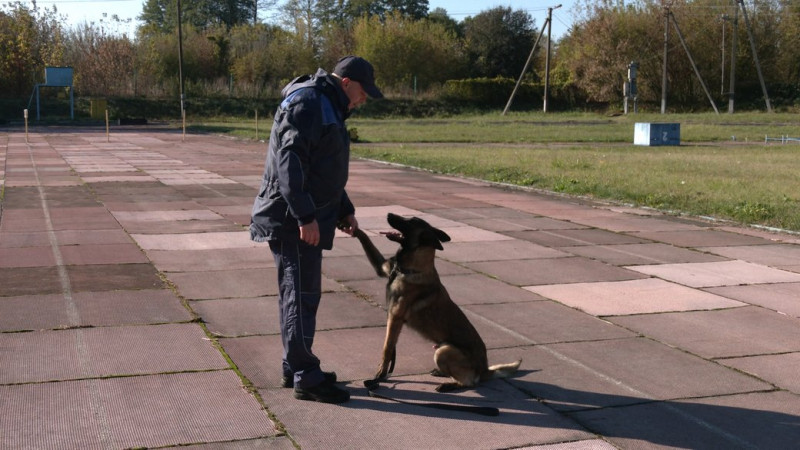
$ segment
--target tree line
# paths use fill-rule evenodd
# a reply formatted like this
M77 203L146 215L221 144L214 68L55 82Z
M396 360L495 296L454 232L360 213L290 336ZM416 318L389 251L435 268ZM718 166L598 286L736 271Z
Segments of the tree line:
M383 90L397 97L425 94L433 97L444 94L452 80L498 80L504 86L517 79L541 30L529 12L497 6L457 22L440 8L429 11L428 0L287 0L279 5L276 0L184 0L181 5L182 65L187 97L227 96L245 98L274 98L287 81L321 67L331 69L340 55L360 54L372 62ZM670 106L701 110L708 107L702 80L718 103L728 99L731 58L735 55L736 97L757 106L761 95L752 49L756 50L774 104L791 107L800 99L800 3L793 0L581 0L573 11L573 27L552 46L549 80L559 101L575 109L591 103L619 105L629 64L638 62L638 99L643 103L659 103L665 76ZM36 83L41 83L45 66L73 66L77 96L176 98L179 89L177 0L145 0L135 37L113 31L113 22L68 27L55 9L19 2L4 4L0 10L0 97L27 99ZM544 77L544 52L539 50L523 81L540 86ZM749 30L745 25L743 13L747 13ZM664 65L665 33L667 61Z

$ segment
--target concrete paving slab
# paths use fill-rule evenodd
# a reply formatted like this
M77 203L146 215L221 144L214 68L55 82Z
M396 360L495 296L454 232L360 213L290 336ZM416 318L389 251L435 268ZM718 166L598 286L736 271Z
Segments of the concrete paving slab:
M151 264L122 264L102 265L95 265L66 266L70 285L73 292L90 291L103 291L137 289L160 289L165 288L165 284Z
M170 210L148 211L121 211L113 212L114 217L124 226L128 223L135 222L154 222L177 221L212 221L221 219L221 216L209 210L200 209L198 210Z
M44 217L28 218L7 219L4 217L2 223L0 223L0 232L2 232L5 239L12 235L17 235L24 232L40 231L44 232L50 230ZM4 215L7 213L4 210Z
M520 449L527 450L531 449L538 450L610 450L618 448L609 443L600 439L591 439L585 440L548 445L540 445L523 447Z
M489 383L475 391L456 394L442 394L434 392L435 383L415 377L407 377L380 388L378 392L408 401L421 402L441 402L479 406L498 406L501 412L498 417L488 417L462 412L447 412L411 405L405 405L369 397L365 388L353 383L347 386L352 389L351 401L343 405L320 405L309 412L297 407L297 402L287 390L269 389L259 391L285 426L294 431L292 435L307 448L383 448L392 449L425 448L456 449L471 448L478 449L511 448L538 443L543 444L594 438L591 434L534 400L528 399L499 382Z
M656 312L706 310L739 307L747 304L719 296L662 280L661 279L647 279L620 281L616 282L577 283L557 285L533 286L524 288L545 297L596 316L607 316L654 313Z
M492 359L500 361L522 358L521 370L506 381L558 411L567 412L638 404L656 400L676 399L698 396L710 396L772 389L770 384L645 338L633 337L610 341L597 341L533 346L501 349L492 351Z
M184 272L263 268L275 267L275 262L268 247L260 247L204 250L150 250L145 253L152 263L162 272Z
M515 232L505 233L515 238L531 242L549 247L564 247L594 245L607 245L632 244L645 243L646 241L641 239L600 229L566 229L562 230L525 231Z
M226 361L206 339L202 329L194 324L168 324L156 326L103 327L99 328L0 334L0 340L3 344L3 372L0 376L0 384L40 382L85 378L216 369L228 368Z
M543 217L536 217L528 214L529 217L519 217L497 218L493 217L485 218L462 218L463 222L476 227L492 231L499 232L535 230L553 230L576 229L583 229L588 228L584 225ZM506 208L497 208L501 210Z
M0 271L0 297L5 297L31 295L44 295L62 292L61 278L56 267L52 266L50 267L41 267L5 268Z
M612 443L621 448L682 448L705 449L734 448L793 448L800 437L800 410L795 396L785 392L767 392L672 402L658 402L619 408L613 408L575 413L570 415L593 432L599 433Z
M363 254L355 256L340 256L340 257L329 255L323 257L323 273L327 276L340 282L369 279L377 277L376 273L372 266L361 250Z
M765 245L772 243L762 238L724 231L711 229L703 230L674 231L656 232L632 232L629 234L642 238L665 243L681 247L689 247L696 248L700 247Z
M78 292L71 294L80 320L80 325L89 326L107 326L157 324L176 322L184 322L192 320L192 316L172 290L166 289L138 289L134 290L119 290L103 292Z
M797 375L800 364L800 353L795 352L777 355L769 355L740 358L735 358L720 360L720 363L752 375L758 378L766 381L782 389L787 390L795 394L800 394L800 380Z
M70 299L65 299L64 294L36 295L5 297L0 300L0 332L52 329L76 326L106 326L140 324L151 324L186 321L191 320L191 315L181 304L173 292L168 290L129 290L99 292L81 292L73 293Z
M226 219L211 221L188 221L138 222L126 224L126 229L129 233L136 234L185 234L203 232L235 232L242 231L242 226L234 223Z
M254 335L275 334L280 333L279 318L278 298L274 296L246 298L235 298L215 300L191 301L190 306L203 320L209 331L215 335L223 337L238 337Z
M743 307L726 310L671 313L608 318L607 320L643 334L659 341L685 350L705 358L724 358L793 352L800 351L800 320L781 315L756 307Z
M701 247L699 250L720 255L732 259L737 259L777 268L800 266L800 246L793 244L773 244L769 245L764 245L741 247Z
M441 280L453 301L460 305L495 303L505 303L535 301L544 300L544 298L531 292L479 274L442 276Z
M729 298L770 309L780 313L789 315L795 317L800 317L800 287L800 283L780 283L776 284L761 284L721 287L705 289L709 292Z
M121 264L150 263L140 248L133 243L126 243L124 244L85 244L77 245L59 246L63 264L70 265L113 264Z
M227 370L214 372L144 376L95 380L71 381L34 385L0 386L3 398L8 399L8 407L0 419L0 428L13 432L0 434L0 445L4 448L47 448L54 445L63 448L116 448L153 447L204 442L220 442L268 437L277 435L274 425L252 396L242 388L235 373Z
M615 232L659 232L663 231L667 232L685 230L698 230L698 225L694 223L690 224L672 220L662 217L647 217L640 214L635 215L628 213L620 214L592 216L576 218L575 221L584 225L603 229Z
M642 265L699 262L714 262L727 260L727 258L689 249L658 243L646 243L644 244L604 245L588 246L573 246L559 249L575 255L589 258L617 266Z
M631 332L602 320L586 315L566 306L550 301L535 301L537 302L514 303L512 309L501 305L467 305L463 307L471 321L477 323L483 320L491 323L500 325L525 340L526 345L562 342L573 342L591 340L619 339L634 336Z
M189 200L169 201L160 202L158 201L147 201L134 197L127 201L123 201L115 199L108 199L102 203L114 214L118 212L153 211L168 211L195 210L199 208L199 204L194 201Z
M514 209L496 206L476 204L472 206L461 208L447 208L426 210L426 212L453 220L467 223L474 220L483 220L490 221L492 220L512 222L543 219L550 219ZM560 223L558 220L553 222Z
M230 337L264 334L276 334L280 333L278 297L264 297L198 301L192 303L192 307L204 319L210 331L221 336ZM364 326L384 326L386 319L384 311L349 292L330 292L324 294L320 304L318 326L319 330L357 327Z
M148 235L146 234L132 234L131 236L143 250L206 250L255 247L260 245L250 240L249 232L243 230L236 232L219 232L199 233L177 234L179 235L167 234ZM265 246L264 243L259 246Z
M187 450L293 450L297 448L289 437L285 435L277 435L279 436L257 439L241 440L226 442L219 442L204 444L189 445L181 448Z
M51 247L47 246L45 247L27 247L5 248L0 255L0 268L20 268L31 267L56 266L55 258Z
M332 445L355 447L352 442L373 442L376 429L404 448L414 447L397 430L436 432L419 447L432 448L431 441L472 448L475 441L489 448L568 448L679 445L701 448L706 441L648 440L652 429L685 433L668 414L651 424L634 413L621 433L610 420L610 434L574 433L583 413L632 411L647 404L676 405L696 395L711 403L744 397L763 410L778 413L797 409L796 395L782 395L780 408L762 398L794 387L798 316L792 314L800 278L770 282L776 274L800 275L800 265L792 258L799 239L786 234L663 215L657 212L523 190L500 189L476 180L458 179L364 161L353 160L348 188L363 228L374 235L386 229L386 212L422 217L456 237L439 256L437 268L449 290L487 342L490 362L505 362L523 356L523 368L514 378L448 397L461 401L492 401L502 393L504 414L524 422L523 438L494 435L517 423L481 423L480 435L474 434L474 420L419 414L414 406L398 415L396 403L385 405L401 428L385 430L375 415L387 414L375 400L355 395L352 403L330 408L338 414L324 435L305 437L322 429L310 420L330 406L293 400L289 390L278 389L281 350L274 300L249 289L274 283L273 262L266 245L251 243L245 227L263 167L264 144L197 135L184 140L179 132L149 128L118 130L115 143L92 131L35 134L31 145L13 131L8 138L0 237L0 249L51 246L51 235L60 247L138 244L149 259L135 264L112 263L55 267L11 267L0 269L0 331L0 338L29 338L56 333L72 338L32 352L47 355L27 371L47 375L48 363L81 380L54 379L46 383L0 384L0 389L47 388L47 394L89 413L85 417L55 406L14 397L13 406L54 409L28 416L50 421L34 431L56 429L64 443L88 434L102 448L197 445L201 448L255 448L273 444L311 448L333 436ZM240 387L242 380L225 368L151 376L156 366L132 365L116 354L95 363L89 355L106 351L147 355L135 332L193 326L203 338L196 316L205 319L205 329L230 333L218 341L246 377L287 402L274 417L286 426L286 435L237 433L222 438L205 423L185 425L173 412L187 405L213 421L215 394L229 390L243 396L229 417L255 409L265 419L264 407L274 414L277 402L260 402ZM339 232L324 275L325 296L318 319L320 327L314 346L326 370L334 370L355 389L375 372L385 332L383 305L385 282L366 267L367 278L345 281L346 287L330 279L338 264L364 264L366 259L357 241ZM403 330L393 390L412 399L426 399L439 380L427 375L432 365L432 346L410 330ZM699 274L725 284L698 287L628 269L688 264L723 264ZM99 396L106 381L82 378L99 366L107 372L143 371L113 379L125 384L124 399ZM242 295L188 302L162 282L165 273L181 281L179 289ZM168 355L199 344L163 332ZM519 232L555 233L547 243L510 239ZM579 310L584 303L586 309L613 304L616 309L605 321ZM58 225L52 235L47 233L40 188ZM655 311L638 309L649 303L626 301L625 294L645 295L659 304ZM707 430L737 422L712 415L716 421L688 420ZM517 286L552 289L564 304L549 300ZM377 237L375 242L387 257L396 252L396 244ZM560 257L542 258L517 247L537 245L537 251L557 253ZM193 378L219 373L231 375L208 385ZM537 427L554 416L574 427ZM130 429L118 434L109 416L120 417ZM725 309L685 311L721 300ZM192 398L187 402L163 393L173 388ZM770 424L765 429L782 435L771 444L793 435ZM347 408L360 401L370 401L370 409ZM114 181L136 174L153 180ZM520 401L544 410L534 416ZM214 344L201 338L200 349L215 349ZM162 362L157 365L191 364L181 359ZM64 416L85 422L64 426ZM357 441L364 427L374 434ZM195 435L189 439L180 434L189 427ZM85 232L99 221L106 227ZM67 345L76 349L51 355ZM368 423L348 434L354 423ZM741 282L727 285L730 274ZM89 383L80 390L64 388Z
M175 286L182 297L192 300L231 298L243 298L265 296L278 294L277 273L275 268L258 268L254 269L225 270L194 272L173 272L165 275Z
M385 305L386 278L380 278L374 277L371 279L355 280L343 281L342 284L367 300L381 306Z
M639 337L610 341L599 341L551 344L548 348L572 361L578 361L596 376L611 381L628 390L633 403L647 399L671 399L690 398L769 390L773 387L762 381L688 354L683 351L646 338Z
M336 372L339 380L346 381L372 379L379 365L386 329L382 326L353 329L333 330L329 331L318 330L314 339L313 353L320 359L323 370ZM280 335L271 335L220 339L220 343L241 372L258 388L270 388L280 386L282 374L281 364L283 351ZM433 367L433 353L432 346L411 330L405 330L401 335L397 348L397 357L394 376L400 376L412 374L427 374Z
M16 332L57 328L66 324L71 325L72 321L62 294L32 295L5 297L0 298L0 332Z
M506 261L496 261L463 263L465 266L473 270L487 274L514 285L524 286L599 281L616 281L645 278L645 275L629 270L612 266L588 259L579 257L565 257L561 258L533 259Z
M778 283L800 282L800 274L775 269L756 264L736 260L731 261L700 263L667 264L657 265L627 266L630 270L661 278L691 287L697 288L723 286L733 286L747 284Z
M569 257L571 254L529 242L516 240L494 241L491 246L483 242L453 242L444 244L445 250L438 253L438 257L455 262L467 262L492 261L549 258Z

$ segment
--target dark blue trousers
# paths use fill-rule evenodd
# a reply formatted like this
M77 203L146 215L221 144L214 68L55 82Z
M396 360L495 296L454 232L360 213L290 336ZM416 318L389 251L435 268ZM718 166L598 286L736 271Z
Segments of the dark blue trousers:
M316 325L316 316L321 296L321 279L322 249L308 245L300 241L296 242L270 241L270 245L277 267L279 287L280 326L284 350L283 365L283 375L293 377L295 386L303 389L320 384L324 379L319 360L312 351Z

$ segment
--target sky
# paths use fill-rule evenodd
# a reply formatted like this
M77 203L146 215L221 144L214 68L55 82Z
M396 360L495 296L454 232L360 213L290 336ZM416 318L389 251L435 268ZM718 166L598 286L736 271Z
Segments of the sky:
M37 0L37 5L50 9L54 5L60 15L66 16L68 26L75 26L85 23L101 25L108 31L114 33L127 33L132 37L138 23L136 17L140 14L145 0ZM469 16L473 16L483 11L497 6L510 7L515 10L522 9L528 12L535 20L536 28L540 31L546 20L548 8L554 8L551 31L554 39L558 39L567 32L571 24L573 14L572 9L577 0L429 0L429 11L439 7L445 9L453 19L460 21ZM127 23L119 23L111 18L114 14ZM29 4L31 0L21 0ZM560 3L562 8L556 8Z

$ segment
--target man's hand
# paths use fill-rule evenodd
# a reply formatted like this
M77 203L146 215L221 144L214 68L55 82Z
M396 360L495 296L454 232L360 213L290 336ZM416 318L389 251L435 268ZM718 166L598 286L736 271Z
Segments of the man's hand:
M342 231L351 236L353 236L354 232L358 229L358 222L354 215L349 215L340 221L338 228Z
M300 239L307 244L313 246L318 246L320 239L320 233L318 224L316 220L311 222L303 225L300 225L299 229L300 235Z

